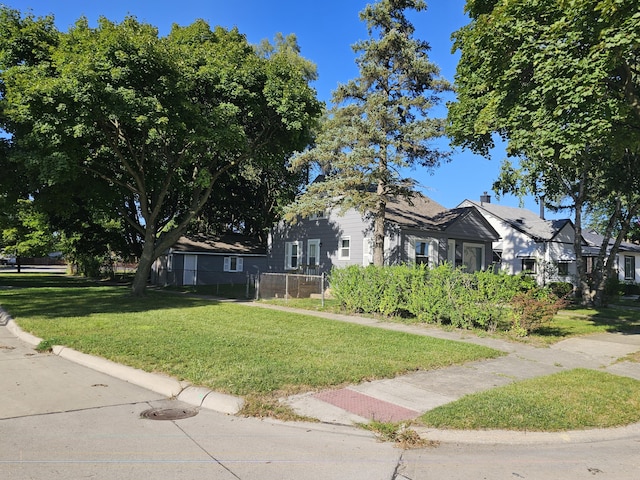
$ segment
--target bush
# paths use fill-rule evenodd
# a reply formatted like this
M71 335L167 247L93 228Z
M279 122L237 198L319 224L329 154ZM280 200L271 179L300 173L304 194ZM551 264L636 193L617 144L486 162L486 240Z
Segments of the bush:
M512 307L512 326L511 330L518 336L526 336L530 333L540 328L549 322L561 308L566 307L567 301L558 297L548 290L538 289L533 289L526 292L517 294L511 301Z
M387 267L369 267L352 266L333 270L330 277L332 295L339 300L346 311L360 313L377 313L389 316L399 315L412 317L424 323L449 324L457 328L480 328L491 330L503 326L527 333L543 324L552 310L546 299L554 299L550 305L555 305L557 297L548 290L544 291L538 288L529 276L513 276L502 273L483 272L467 273L461 269L456 269L447 263L432 269L419 265L406 265Z
M567 282L553 282L548 284L549 289L556 297L561 298L566 298L574 291L574 287L571 283Z

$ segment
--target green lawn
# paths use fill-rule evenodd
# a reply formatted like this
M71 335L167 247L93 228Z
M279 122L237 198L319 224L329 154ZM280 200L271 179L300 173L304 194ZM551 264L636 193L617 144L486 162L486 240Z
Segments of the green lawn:
M461 429L503 429L525 431L559 431L622 426L640 421L640 381L593 370L577 369L548 376L531 379L480 393L468 395L457 401L439 407L424 414L420 419L424 424L438 428Z
M278 396L379 378L389 378L409 371L429 369L502 355L498 351L478 346L327 320L286 312L258 308L170 292L151 290L141 299L131 297L127 286L114 286L67 276L0 274L0 304L11 313L22 328L44 339L46 345L60 344L149 371L157 371L222 392L244 396L249 401L245 414L293 417L277 401ZM428 425L445 428L536 430L549 431L617 426L640 421L640 382L599 372L580 369L511 385L466 397L428 412L421 420ZM636 331L640 325L640 312L634 309L611 308L599 310L568 310L556 317L546 331L538 332L537 337L549 343L573 335L610 331ZM320 305L294 301L289 305L317 309ZM338 307L330 302L325 306L329 311ZM636 354L625 359L640 360Z
M149 371L162 372L195 384L238 395L267 394L279 391L297 391L355 383L371 379L392 377L408 371L436 368L501 355L498 351L483 347L332 321L301 315L154 291L141 299L130 297L127 287L107 286L78 286L73 279L63 278L64 286L55 287L51 278L41 277L30 288L0 289L0 302L22 328L44 339L47 345L59 344ZM0 283L15 283L16 277L8 279L0 277ZM26 288L28 279L17 280Z

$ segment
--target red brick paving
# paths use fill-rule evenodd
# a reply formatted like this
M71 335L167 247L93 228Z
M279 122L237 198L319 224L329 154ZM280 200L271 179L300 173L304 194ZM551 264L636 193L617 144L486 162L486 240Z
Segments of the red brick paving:
M315 398L343 409L347 411L368 419L383 422L398 422L415 418L421 413L416 411L399 406L355 391L348 388L343 389L320 392L314 395Z

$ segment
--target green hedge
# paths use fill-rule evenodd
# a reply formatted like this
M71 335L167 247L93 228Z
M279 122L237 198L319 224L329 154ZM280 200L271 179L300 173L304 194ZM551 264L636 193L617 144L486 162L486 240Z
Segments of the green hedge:
M432 269L419 265L404 265L387 267L353 266L333 270L330 277L331 292L347 312L409 317L425 323L449 324L458 328L480 328L491 330L507 326L523 336L547 322L563 304L551 290L538 288L533 280L526 276L514 276L501 273L483 272L467 273L448 264Z

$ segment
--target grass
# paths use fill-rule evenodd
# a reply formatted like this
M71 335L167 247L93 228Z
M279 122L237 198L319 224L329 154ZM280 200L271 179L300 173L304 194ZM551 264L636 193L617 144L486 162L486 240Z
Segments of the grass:
M615 427L640 421L640 381L593 370L577 369L524 381L476 394L468 395L455 402L438 407L424 414L420 419L424 424L437 428L460 429L502 429L524 431L559 431Z
M153 291L141 299L130 297L128 288L116 286L77 286L73 280L63 279L65 286L53 287L51 279L39 278L40 286L22 282L30 288L0 289L0 302L22 328L43 339L48 344L59 344L149 371L162 372L194 384L237 395L269 395L281 391L291 392L324 388L378 378L387 378L410 371L436 368L503 354L489 348L326 320L302 315Z
M0 274L0 304L11 313L21 327L44 339L43 346L60 344L149 371L160 372L223 392L244 396L248 403L243 414L295 420L296 416L278 401L279 396L399 375L408 371L429 369L502 355L499 351L464 343L454 342L326 320L292 313L263 309L187 295L151 290L144 299L130 297L128 287L106 284L65 276ZM545 431L611 427L640 421L640 382L595 371L579 369L551 376L539 378L468 396L430 411L421 418L422 423L439 428ZM571 336L608 331L636 332L640 326L640 312L633 309L610 308L599 310L574 309L565 311L536 336L550 342ZM404 424L379 424L374 422L368 428L403 446L424 446L413 430ZM289 300L288 306L320 310L320 301ZM335 302L327 301L325 311L340 309ZM623 359L640 362L639 352Z

